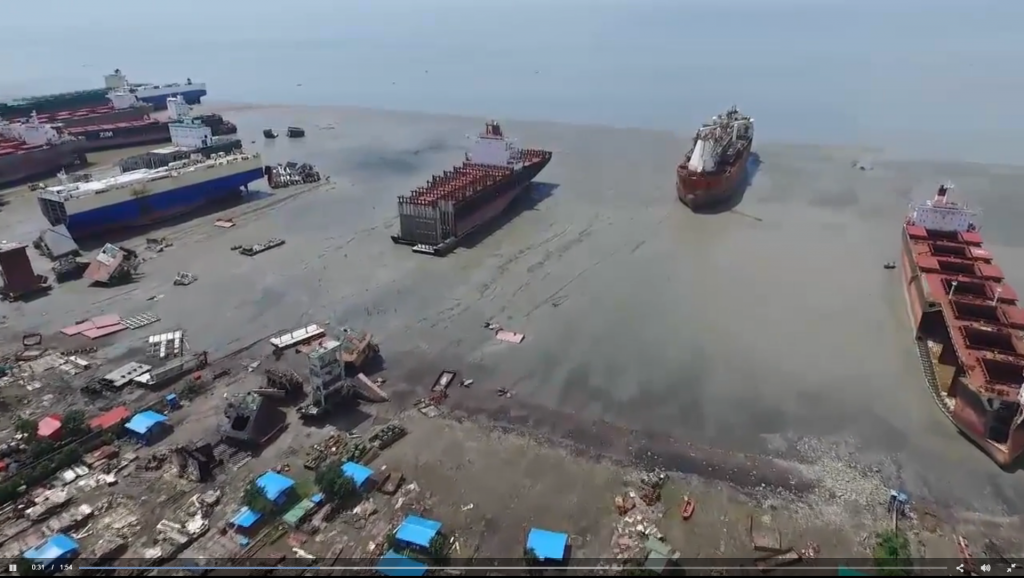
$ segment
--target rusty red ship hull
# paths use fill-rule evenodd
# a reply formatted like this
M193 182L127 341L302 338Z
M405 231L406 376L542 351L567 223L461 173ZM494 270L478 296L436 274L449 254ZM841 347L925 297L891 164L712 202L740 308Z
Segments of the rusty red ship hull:
M676 189L679 200L692 210L698 210L725 203L739 190L745 181L748 160L753 144L749 142L744 144L732 162L721 170L710 173L703 173L691 171L687 166L688 158L677 167L677 176Z
M1021 428L1020 390L1024 377L1024 340L1019 336L1024 327L1024 311L1019 307L1017 293L1007 282L977 231L933 231L909 222L902 229L901 277L908 310L926 380L939 407L964 435L971 439L1000 466L1010 466L1024 451L1024 432Z
M0 187L12 186L31 179L52 177L62 169L87 162L79 141L73 141L52 145L28 146L18 142L0 140Z
M153 105L141 103L136 106L127 108L117 109L112 105L79 108L66 111L55 112L37 115L37 122L45 124L60 124L67 128L80 127L94 125L103 125L134 121L146 119L153 110ZM11 121L15 119L5 119Z
M68 129L67 134L82 138L82 149L86 152L90 152L170 142L169 123L150 119L130 122L101 125L82 126Z

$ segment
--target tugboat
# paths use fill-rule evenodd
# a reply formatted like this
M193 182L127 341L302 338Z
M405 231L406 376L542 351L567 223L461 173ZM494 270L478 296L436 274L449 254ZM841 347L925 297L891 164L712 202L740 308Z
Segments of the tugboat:
M267 139L275 139L279 136L276 132L271 129L268 128L263 130L263 136Z

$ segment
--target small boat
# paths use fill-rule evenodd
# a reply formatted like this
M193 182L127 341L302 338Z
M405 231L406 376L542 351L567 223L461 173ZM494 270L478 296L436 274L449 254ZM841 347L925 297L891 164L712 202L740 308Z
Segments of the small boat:
M887 270L891 270L896 268L896 263L894 262L886 262L883 267Z
M268 139L275 139L279 136L278 135L274 130L268 128L263 130L263 136Z
M695 504L692 500L688 498L684 498L683 502L680 506L680 510L681 516L683 520L689 520L692 516L694 512L695 508Z
M297 127L288 127L287 132L287 138L301 138L305 136L305 132L304 129Z

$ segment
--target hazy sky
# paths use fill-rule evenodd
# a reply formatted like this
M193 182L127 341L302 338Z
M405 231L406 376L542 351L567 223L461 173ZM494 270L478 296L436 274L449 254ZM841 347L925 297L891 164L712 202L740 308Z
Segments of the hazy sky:
M518 118L535 118L661 128L689 132L706 117L735 102L757 119L759 140L870 144L887 147L900 154L1016 162L1024 120L1018 110L1022 88L1024 3L1007 0L861 0L725 0L698 2L687 0L431 0L294 0L284 3L255 0L149 2L45 0L7 5L0 30L7 49L0 53L0 93L26 93L100 85L102 74L119 66L135 81L170 82L188 77L208 83L212 98L259 102L356 105Z

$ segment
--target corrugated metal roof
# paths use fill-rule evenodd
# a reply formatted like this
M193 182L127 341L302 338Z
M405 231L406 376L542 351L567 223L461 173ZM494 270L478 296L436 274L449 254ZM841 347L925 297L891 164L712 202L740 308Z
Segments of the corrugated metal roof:
M119 406L90 420L89 425L93 430L105 430L125 420L127 420L131 413L130 409L125 406Z
M287 524L294 526L298 525L305 516L317 506L312 500L304 499L286 513L282 518Z

